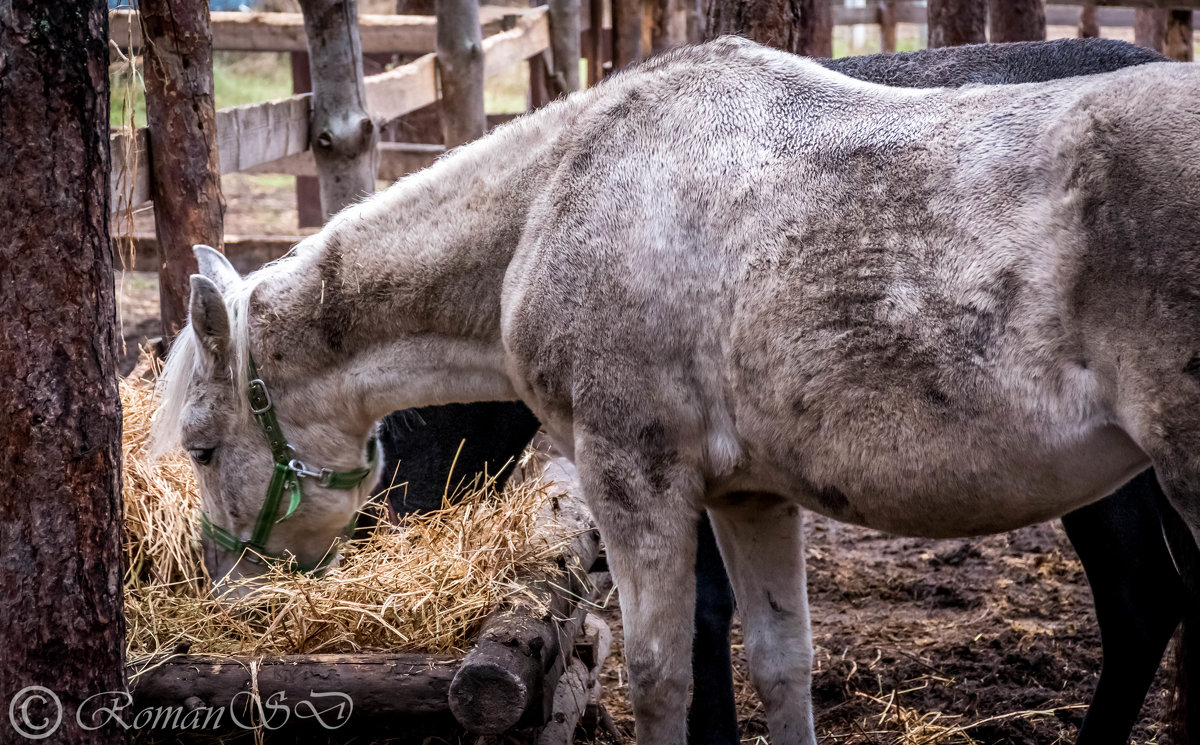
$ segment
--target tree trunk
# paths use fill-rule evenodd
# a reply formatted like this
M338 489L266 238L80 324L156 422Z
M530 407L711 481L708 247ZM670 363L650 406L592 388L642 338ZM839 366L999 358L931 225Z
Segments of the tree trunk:
M1079 38L1098 38L1100 35L1100 28L1098 22L1096 5L1094 0L1083 2L1081 9L1079 32Z
M0 210L0 369L0 526L0 698L10 715L0 740L24 742L9 726L43 737L54 743L120 743L125 735L119 726L84 732L74 718L80 702L93 694L125 690L121 544L120 445L121 423L116 377L113 253L109 233L109 106L107 6L103 0L7 0L0 4Z
M374 123L366 113L361 48L357 28L357 0L300 0L308 40L313 94L310 139L320 183L322 208L327 218L341 209L374 192L377 161L377 131Z
M1135 11L1135 20L1134 27L1136 44L1161 52L1165 52L1165 46L1168 22L1170 11L1157 9L1144 9L1140 8Z
M1165 55L1179 61L1189 62L1193 60L1194 53L1192 11L1188 10L1172 10L1169 17L1165 43Z
M963 45L986 42L987 5L984 0L929 0L927 5L928 27L928 46L932 48Z
M150 146L155 224L159 247L160 301L164 339L168 344L187 321L190 275L198 271L191 246L200 242L221 249L223 234L223 212L213 90L211 31L208 0L141 0L139 4L144 45L146 104Z
M437 0L437 58L441 86L443 142L448 149L481 137L486 131L486 118L484 110L484 59L477 0Z
M706 36L711 39L724 34L738 34L760 43L797 54L818 57L832 57L832 8L827 0L711 0L707 12Z
M1045 0L989 0L989 8L990 42L1045 41L1046 35Z

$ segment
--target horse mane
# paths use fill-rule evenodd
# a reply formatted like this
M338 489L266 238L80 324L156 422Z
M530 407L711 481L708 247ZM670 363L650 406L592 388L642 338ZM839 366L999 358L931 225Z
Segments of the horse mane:
M181 427L189 384L197 373L210 374L205 360L199 353L197 340L190 321L181 330L174 341L156 386L156 394L159 404L152 421L148 450L151 457L156 458L181 445ZM262 271L277 262L272 262L261 269L246 277L233 289L226 293L225 303L231 322L231 336L228 360L228 377L236 391L247 391L249 382L249 306L253 292L263 277ZM234 395L237 416L250 416L247 395Z

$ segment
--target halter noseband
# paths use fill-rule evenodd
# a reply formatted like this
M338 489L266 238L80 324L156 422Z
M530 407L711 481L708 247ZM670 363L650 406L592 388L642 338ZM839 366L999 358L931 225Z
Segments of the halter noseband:
M307 573L324 569L336 554L332 549L315 565L306 567L291 559L266 553L265 548L273 526L292 516L302 501L301 479L314 477L322 488L348 490L358 487L372 471L377 457L376 448L370 447L369 467L340 472L327 468L313 469L294 457L294 449L287 441L281 430L265 383L259 376L253 357L249 361L249 386L248 395L251 411L269 443L274 462L274 468L264 504L258 515L254 530L249 540L239 540L231 532L212 523L205 513L201 512L201 526L203 534L227 552L239 555L252 563L261 563L260 557L285 561L296 571ZM280 518L273 517L278 512L285 490L289 498L287 510ZM347 534L353 531L357 520L357 513L346 528Z

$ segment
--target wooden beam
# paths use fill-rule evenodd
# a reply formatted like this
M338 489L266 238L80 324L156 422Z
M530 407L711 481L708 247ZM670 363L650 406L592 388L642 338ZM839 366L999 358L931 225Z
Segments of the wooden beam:
M237 12L212 12L213 49L223 51L304 52L308 49L302 13ZM363 53L397 53L418 55L433 52L436 48L436 20L431 16L409 15L361 15L358 21ZM110 11L110 39L124 50L131 42L136 50L141 48L142 40L139 24L133 21L137 13L127 10ZM524 9L483 6L478 10L483 31L487 36L510 28L516 19L532 11Z
M381 121L389 121L433 103L438 99L436 54L427 54L409 63L364 79L367 109L371 116Z

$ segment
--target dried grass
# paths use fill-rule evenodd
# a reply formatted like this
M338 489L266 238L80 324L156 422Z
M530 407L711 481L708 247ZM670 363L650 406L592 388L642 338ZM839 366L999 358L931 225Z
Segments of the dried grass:
M369 536L346 545L340 565L319 579L280 571L235 605L221 606L209 594L198 539L198 495L190 464L181 452L151 463L145 450L154 403L152 381L131 378L120 382L124 410L125 588L128 660L136 666L175 652L241 655L335 653L380 651L461 652L469 647L483 618L503 601L522 591L519 578L543 569L550 549L535 552L527 546L537 511L547 498L543 485L526 481L509 487L502 496L484 487L465 494L456 506L407 520L399 526L382 523Z

